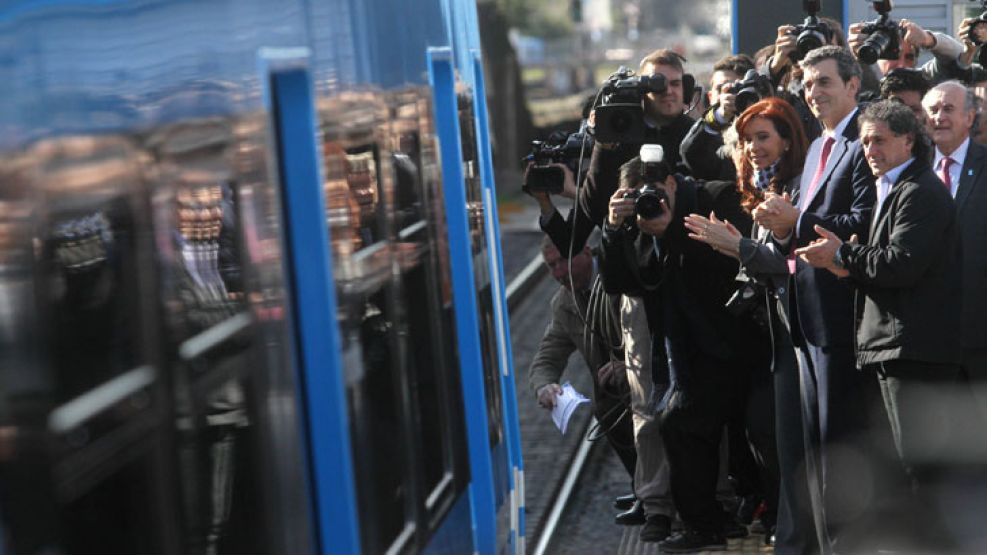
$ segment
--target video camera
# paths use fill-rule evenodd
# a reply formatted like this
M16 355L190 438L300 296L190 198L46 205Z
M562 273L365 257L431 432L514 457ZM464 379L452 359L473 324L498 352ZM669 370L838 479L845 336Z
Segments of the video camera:
M900 44L901 32L898 22L891 19L889 14L892 8L892 0L877 0L872 3L879 16L874 20L865 24L859 33L870 35L857 50L857 56L862 64L873 64L879 59L893 60L900 56Z
M645 132L644 114L641 102L646 93L652 92L660 95L667 91L667 81L663 75L635 75L633 71L622 66L606 80L600 92L600 103L595 109L595 139L604 143L639 143L644 140Z
M750 106L764 98L773 96L773 86L771 80L768 76L760 74L755 70L748 70L743 79L735 82L727 88L729 93L735 95L736 114L741 114Z
M554 132L546 141L533 141L531 152L521 160L525 167L532 162L525 175L522 188L526 193L537 192L545 192L551 194L558 194L564 191L564 173L562 169L551 164L563 164L573 171L577 184L581 176L581 160L592 152L594 141L582 128L577 133Z
M640 156L643 165L642 174L643 184L637 189L633 189L624 193L624 198L634 199L636 214L645 219L652 219L660 216L664 211L664 207L661 201L668 202L668 197L664 190L656 185L664 183L671 171L664 159L664 149L658 144L648 144L641 147Z
M791 58L796 62L802 60L809 51L823 46L830 43L833 33L827 24L819 20L817 15L821 9L821 0L803 0L803 10L808 14L802 25L797 25L794 30L788 33L796 37L796 49L791 54Z

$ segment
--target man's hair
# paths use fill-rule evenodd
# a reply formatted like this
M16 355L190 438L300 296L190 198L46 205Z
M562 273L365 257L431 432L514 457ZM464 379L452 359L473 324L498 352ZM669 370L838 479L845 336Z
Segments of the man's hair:
M643 182L643 163L639 155L624 163L619 169L619 186L623 188L638 188Z
M819 20L827 25L830 30L833 34L833 38L835 42L835 45L846 49L848 46L843 30L842 24L837 20L833 18L825 16L820 16Z
M891 100L882 100L866 107L858 119L861 127L865 124L885 123L891 132L898 136L905 135L911 135L913 139L912 155L917 159L929 161L932 152L929 140L925 133L924 126L917 118L910 108L899 102Z
M687 61L684 57L670 49L657 49L646 56L642 59L639 65L639 69L643 69L648 64L669 66L675 68L684 73L684 69L683 62Z
M748 71L754 69L754 62L747 54L739 54L724 57L715 62L712 68L712 72L723 71L728 71L733 73L742 79Z
M802 61L799 66L804 70L810 67L817 65L823 61L832 59L836 62L838 74L844 83L848 82L852 77L860 78L862 73L860 65L857 61L847 49L836 46L824 46L810 51Z
M924 71L916 69L906 68L895 68L886 74L880 82L880 96L885 99L889 98L892 94L901 92L912 91L918 92L921 98L930 90L931 83Z
M961 82L954 80L949 80L937 84L929 90L932 91L936 91L945 92L950 89L954 89L958 88L963 90L964 94L964 111L976 111L978 107L977 98L975 94L971 88L964 86Z

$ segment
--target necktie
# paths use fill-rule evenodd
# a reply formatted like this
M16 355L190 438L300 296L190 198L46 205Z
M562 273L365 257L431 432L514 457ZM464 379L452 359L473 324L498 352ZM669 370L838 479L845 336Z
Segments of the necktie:
M941 172L939 176L942 181L947 189L947 190L951 191L951 185L952 187L950 172L950 167L955 161L949 157L944 157L941 161Z
M820 160L809 186L806 197L804 197L803 210L807 207L820 184L826 166L835 140L831 137L826 137L823 146ZM795 231L793 228L792 235L792 253L789 255L788 262L789 273L794 275L796 266L794 251L796 245L795 241Z

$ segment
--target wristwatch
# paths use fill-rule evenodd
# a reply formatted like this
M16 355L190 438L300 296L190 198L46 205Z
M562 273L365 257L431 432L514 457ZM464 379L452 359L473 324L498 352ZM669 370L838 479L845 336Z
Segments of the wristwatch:
M844 254L843 249L847 246L846 243L842 243L835 252L833 258L833 263L836 267L841 269L845 269L844 260Z

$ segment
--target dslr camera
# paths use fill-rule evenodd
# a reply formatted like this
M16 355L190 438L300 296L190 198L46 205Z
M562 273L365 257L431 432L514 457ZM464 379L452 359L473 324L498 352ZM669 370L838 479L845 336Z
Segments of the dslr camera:
M663 75L635 75L633 71L621 65L616 73L612 74L604 84L599 93L600 101L595 110L595 139L604 143L639 143L644 140L645 132L644 114L641 102L647 93L652 92L660 95L667 91L667 81Z
M968 36L969 40L979 47L987 42L987 0L979 0L984 10L977 18L968 31ZM982 67L987 63L987 52L981 48L977 58L978 62Z
M797 62L803 59L809 51L824 46L831 41L833 33L827 24L819 20L818 14L821 9L821 0L803 0L803 9L808 15L801 25L797 25L794 30L788 33L796 37L796 49L791 54L791 58Z
M593 139L581 128L579 132L568 134L561 132L555 132L545 141L533 141L531 151L522 161L522 166L527 167L529 163L533 163L525 174L522 189L525 193L540 192L558 194L564 191L564 173L562 169L551 164L563 164L573 171L577 184L579 182L582 163L582 159L593 150Z
M868 64L873 64L879 59L893 60L900 56L900 44L901 32L898 22L891 19L889 15L892 8L892 0L878 0L873 2L874 9L880 15L873 21L865 23L860 32L869 36L858 49L857 56L861 63Z
M738 115L742 113L753 104L767 97L773 96L773 86L769 77L765 75L760 74L755 70L748 70L743 79L735 82L727 88L729 93L735 95L735 100L736 112Z
M657 185L664 183L671 171L664 159L664 149L658 144L647 144L641 146L640 155L643 167L643 183L639 188L628 191L624 194L624 198L634 199L635 213L644 219L651 219L661 216L664 211L664 206L661 201L668 202L668 197L664 190Z

